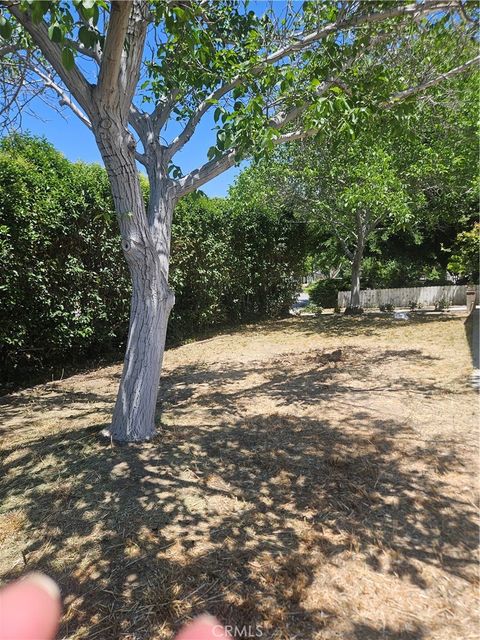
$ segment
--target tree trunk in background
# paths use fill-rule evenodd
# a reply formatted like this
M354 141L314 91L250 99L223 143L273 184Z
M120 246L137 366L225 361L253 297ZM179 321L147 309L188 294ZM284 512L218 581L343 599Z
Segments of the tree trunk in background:
M350 301L349 305L344 312L348 315L355 315L360 314L363 312L360 305L360 297L361 287L360 283L361 269L364 250L364 237L362 233L357 231L357 245L354 252L352 262L351 288Z
M360 295L361 287L360 280L361 270L362 256L357 247L352 264L351 286L350 307L351 308L355 309L360 307Z
M154 435L156 405L169 315L174 302L174 295L168 284L168 272L170 236L170 227L173 204L160 189L153 195L158 201L153 209L163 211L163 217L150 224L146 213L135 161L134 142L126 127L105 113L103 119L99 119L100 125L95 128L95 133L109 176L122 239L122 246L132 279L132 299L127 347L119 388L109 433L115 440L132 442L148 440Z

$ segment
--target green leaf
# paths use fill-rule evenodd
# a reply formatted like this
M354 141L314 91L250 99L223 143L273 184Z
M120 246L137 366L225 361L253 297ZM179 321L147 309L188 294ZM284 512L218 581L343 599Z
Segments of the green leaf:
M63 34L61 29L58 23L54 23L49 26L48 31L49 38L54 42L59 43L63 42Z
M0 18L0 36L6 40L10 40L13 30L13 28L11 24L7 21L5 19L2 15Z
M44 15L50 8L50 2L39 0L37 0L31 4L32 10L32 18L33 22L39 24L42 20Z
M96 39L96 34L87 27L83 26L79 29L78 36L81 43L85 46L89 48L95 45Z
M75 61L73 53L71 49L67 47L65 47L62 51L62 60L63 64L67 70L71 70L73 69L75 65Z

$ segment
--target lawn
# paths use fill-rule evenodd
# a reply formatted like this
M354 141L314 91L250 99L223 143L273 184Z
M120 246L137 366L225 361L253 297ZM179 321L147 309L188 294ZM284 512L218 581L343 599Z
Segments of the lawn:
M408 322L373 316L358 318L322 316L317 319L296 318L253 326L167 351L158 419L162 426L155 441L145 445L113 446L97 434L108 424L121 367L112 366L19 392L0 399L3 470L0 521L0 568L3 581L37 568L57 578L65 598L61 638L76 639L164 640L195 613L207 610L228 624L249 627L266 639L299 640L444 640L477 638L477 546L478 402L468 383L471 365L462 317L420 315Z

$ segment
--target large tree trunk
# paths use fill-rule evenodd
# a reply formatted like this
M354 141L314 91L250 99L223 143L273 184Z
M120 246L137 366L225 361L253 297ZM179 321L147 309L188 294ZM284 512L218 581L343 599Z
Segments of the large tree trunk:
M121 379L109 433L115 440L132 442L148 440L154 435L156 404L169 314L174 302L174 295L168 284L168 273L171 221L173 205L166 190L159 188L150 193L152 217L147 216L139 182L134 153L134 144L129 131L116 120L109 118L107 128L104 117L95 132L109 176L122 239L122 246L132 279L132 302L127 347Z
M168 289L162 274L158 269L158 265L153 264L143 255L139 261L129 261L133 288L128 341L124 364L110 431L113 438L122 441L142 441L151 438L155 432L155 413L169 314L174 302L173 292Z

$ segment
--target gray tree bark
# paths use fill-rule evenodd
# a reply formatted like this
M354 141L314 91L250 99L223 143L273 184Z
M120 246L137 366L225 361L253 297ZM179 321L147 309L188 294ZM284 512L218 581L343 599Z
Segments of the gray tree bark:
M151 189L148 213L146 212L135 160L135 143L130 133L113 113L104 113L95 118L93 129L109 176L122 239L122 246L132 279L132 300L127 348L117 397L109 433L115 440L132 442L148 440L154 435L156 404L169 315L174 302L174 295L168 284L168 269L170 249L170 231L173 208L173 201L169 196L167 182L163 185L159 179L156 188Z
M360 298L361 286L360 281L362 260L363 256L363 246L357 245L352 264L351 287L350 308L355 309L360 309Z
M352 255L350 255L352 264L351 287L350 303L348 308L346 309L346 313L351 314L361 313L360 300L361 285L360 280L362 263L366 240L369 232L369 216L365 211L363 214L357 211L355 215L356 221L356 245Z

